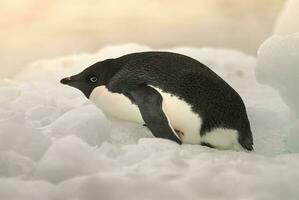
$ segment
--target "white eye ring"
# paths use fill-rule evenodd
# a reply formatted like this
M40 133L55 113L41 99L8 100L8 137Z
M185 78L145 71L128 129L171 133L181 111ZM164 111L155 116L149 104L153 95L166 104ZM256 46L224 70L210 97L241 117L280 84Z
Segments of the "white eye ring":
M97 82L98 78L96 77L92 77L91 76L90 81L94 83Z

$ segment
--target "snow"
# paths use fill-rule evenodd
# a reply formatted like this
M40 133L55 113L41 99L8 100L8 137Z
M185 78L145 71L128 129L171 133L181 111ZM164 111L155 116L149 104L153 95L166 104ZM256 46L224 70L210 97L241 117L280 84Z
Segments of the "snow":
M299 33L295 33L284 36L277 35L270 38L263 43L259 49L258 53L259 55L257 73L257 78L261 83L265 83L270 85L278 89L285 102L290 106L291 110L295 111L299 118L299 91L298 87L299 73L299 58L298 54L299 44Z
M294 116L292 120L291 117L287 122L289 126L285 133L285 141L289 151L294 152L299 152L299 90L298 86L299 74L299 58L298 54L299 46L299 33L292 33L294 34L283 35L285 36L277 35L273 36L268 39L263 43L259 49L258 53L259 57L257 65L258 65L256 72L257 78L261 83L269 85L277 89L280 93L282 97L289 107Z
M263 200L298 199L299 195L297 188L299 178L298 119L293 111L297 108L293 98L298 98L289 94L292 87L288 88L281 87L285 82L294 83L296 76L295 68L287 66L285 68L288 78L276 80L278 74L274 73L277 69L270 60L277 55L262 46L259 53L258 64L256 58L234 50L205 48L199 49L183 47L168 50L185 54L195 58L208 65L228 82L240 93L247 107L255 142L255 152L250 153L229 151L221 151L197 145L178 145L171 141L153 138L147 128L136 124L108 119L77 90L59 84L59 78L78 72L97 60L121 55L130 52L150 50L148 47L131 44L107 47L94 54L83 54L51 60L38 61L28 66L12 80L0 80L0 200L32 200L36 199L63 200L123 199L138 200L163 199L167 200L186 199L202 199L209 200L228 199L232 200L237 199ZM256 80L255 71L259 81L269 85L262 85ZM271 76L262 72L271 70ZM285 38L286 43L294 37ZM269 39L271 45L276 42Z

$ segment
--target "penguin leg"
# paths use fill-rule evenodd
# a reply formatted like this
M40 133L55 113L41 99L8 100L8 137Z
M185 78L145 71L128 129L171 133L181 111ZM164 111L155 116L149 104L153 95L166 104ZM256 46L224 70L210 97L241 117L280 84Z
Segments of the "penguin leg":
M166 115L163 110L162 105L163 99L159 92L149 86L142 84L144 85L139 85L133 90L126 93L127 96L137 105L139 109L143 119L147 126L155 137L169 139L178 143L178 144L182 144L181 140L177 135L175 131L171 126Z

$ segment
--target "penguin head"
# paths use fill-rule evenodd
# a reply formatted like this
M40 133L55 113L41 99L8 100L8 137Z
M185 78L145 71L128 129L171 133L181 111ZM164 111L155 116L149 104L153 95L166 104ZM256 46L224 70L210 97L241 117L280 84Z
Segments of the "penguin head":
M94 89L99 86L104 85L107 83L108 79L110 79L112 75L111 72L111 59L96 63L87 68L78 74L68 77L64 78L60 81L61 83L78 89L88 98Z

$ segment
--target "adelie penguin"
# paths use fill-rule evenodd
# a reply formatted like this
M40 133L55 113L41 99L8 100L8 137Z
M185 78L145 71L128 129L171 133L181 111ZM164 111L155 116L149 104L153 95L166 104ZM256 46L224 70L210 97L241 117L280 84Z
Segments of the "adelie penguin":
M78 74L61 80L61 83L74 87L82 91L86 97L96 104L107 116L111 116L119 119L145 124L150 130L155 137L169 139L178 143L200 144L220 149L247 150L253 150L253 140L249 122L244 104L237 92L215 73L206 66L196 60L186 56L179 54L167 52L142 52L130 54L114 59L108 59L94 64Z

